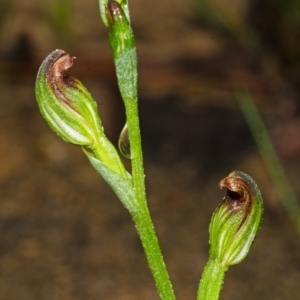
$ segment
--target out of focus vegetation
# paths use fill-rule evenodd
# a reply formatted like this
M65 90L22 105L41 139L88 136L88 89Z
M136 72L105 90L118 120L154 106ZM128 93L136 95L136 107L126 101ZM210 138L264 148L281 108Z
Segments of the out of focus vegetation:
M208 0L195 0L200 22L222 33L225 33L233 41L244 47L248 50L258 50L265 54L274 56L281 61L282 66L287 66L295 70L299 67L300 61L300 2L296 0L289 0L285 1L281 0L253 0L249 2L247 10L244 15L238 14L228 3Z

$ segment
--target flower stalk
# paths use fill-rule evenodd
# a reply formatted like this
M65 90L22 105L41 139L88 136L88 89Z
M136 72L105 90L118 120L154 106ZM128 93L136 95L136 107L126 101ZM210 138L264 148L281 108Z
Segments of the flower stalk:
M147 205L144 177L144 171L138 111L137 81L138 77L137 66L137 55L133 32L130 23L127 1L119 1L113 0L105 1L104 6L102 0L99 0L100 13L104 22L108 29L109 40L113 55L117 78L120 93L124 103L126 115L126 129L122 131L119 144L122 153L126 155L124 151L124 145L129 152L132 166L132 182L139 208L133 216L133 220L139 234L157 289L159 295L161 299L170 300L176 299L174 293L158 242ZM121 140L126 134L126 145Z

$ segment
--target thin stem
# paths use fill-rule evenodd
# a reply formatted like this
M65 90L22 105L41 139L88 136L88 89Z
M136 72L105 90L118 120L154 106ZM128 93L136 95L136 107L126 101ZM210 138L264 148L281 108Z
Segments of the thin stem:
M148 210L145 205L142 210L133 217L134 221L142 243L146 256L148 263L150 269L154 278L157 290L159 295L162 300L174 300L176 299L174 294L167 270L166 269L165 265L158 242L154 229L152 221Z
M197 300L218 300L219 298L220 291L222 287L224 279L225 273L227 271L227 267L224 267L219 264L216 260L210 259L209 260L202 274L202 278L201 278L198 290L197 296Z
M146 198L144 178L143 158L142 153L141 139L139 121L138 114L137 101L133 100L129 101L124 101L126 108L127 122L131 152L132 170L133 183L138 200L142 203L146 203Z
M172 286L163 258L154 229L150 214L147 205L145 189L144 174L141 140L138 114L137 101L133 100L128 101L124 101L126 107L127 123L131 150L132 170L132 175L135 192L139 205L138 212L133 217L133 218L144 249L150 269L152 273L159 295L162 300L173 300L175 297Z
M103 1L105 2L105 16L103 12L104 23L108 25L110 43L113 53L119 89L125 105L126 117L130 147L130 155L132 166L132 183L135 196L138 204L132 215L134 221L146 254L150 269L154 278L158 292L162 300L171 300L175 299L174 294L158 243L157 239L147 206L146 198L141 140L137 101L137 81L138 77L137 68L137 56L133 33L129 20L129 12L127 4L117 2L116 0L108 0L108 1L100 0L100 9L103 9Z

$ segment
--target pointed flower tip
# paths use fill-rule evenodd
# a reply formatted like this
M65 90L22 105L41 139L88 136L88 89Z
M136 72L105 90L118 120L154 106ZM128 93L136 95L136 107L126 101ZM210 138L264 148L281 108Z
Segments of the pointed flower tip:
M249 250L260 227L263 209L263 204L261 195L257 185L253 179L248 175L239 171L234 171L221 181L219 187L227 189L226 195L221 203L213 215L210 226L210 249L211 255L223 265L227 266L239 263L245 258Z
M98 121L100 122L98 115L96 104L89 93L81 83L80 81L73 77L68 75L67 71L73 64L75 57L71 56L63 50L55 50L45 59L40 68L37 76L36 85L36 97L40 111L50 127L62 138L66 141L74 144L90 146L93 142L95 137L95 133L99 127Z
M120 55L126 51L131 50L135 47L134 38L131 26L128 17L124 11L122 4L120 4L115 0L109 0L106 5L105 10L106 17L108 24L108 28L110 44L115 57Z
M106 10L106 15L109 22L109 25L112 26L113 24L117 19L122 17L122 11L121 7L117 1L113 0L109 0L107 3Z
M109 0L108 2L107 0L106 11L106 15L108 22L108 23L110 26L114 24L116 22L128 22L128 18L125 13L124 10L125 6L126 8L127 3L125 1L123 4L122 0L120 4L117 0Z

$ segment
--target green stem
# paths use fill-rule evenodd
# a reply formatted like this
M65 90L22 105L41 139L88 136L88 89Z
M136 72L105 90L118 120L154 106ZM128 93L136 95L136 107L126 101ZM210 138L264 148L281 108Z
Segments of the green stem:
M145 205L140 212L133 216L133 219L138 232L145 252L149 267L152 273L160 299L165 300L176 300L173 290L169 277L158 242L154 229L152 221L148 210Z
M139 121L138 115L137 100L131 100L129 101L124 101L126 108L127 123L129 136L130 145L131 153L132 171L133 183L135 190L136 195L138 199L142 204L146 203L146 198L144 178L144 173L142 152L141 139Z
M141 140L138 114L137 101L131 99L128 101L124 101L126 108L127 122L131 151L133 187L139 204L139 208L137 213L133 215L133 218L145 252L149 266L153 276L160 298L164 300L171 300L175 299L174 293L158 242L154 229L150 214L147 205L145 189L144 174Z
M228 268L220 265L217 261L210 258L202 274L202 278L201 278L198 290L197 296L197 300L218 300L219 298L220 291L222 287L224 279L225 273L226 272Z
M139 209L137 213L132 216L139 235L147 258L148 264L153 276L160 298L164 300L173 300L175 297L169 277L154 229L150 214L147 205L145 189L144 174L142 151L140 130L138 114L137 101L131 99L124 102L126 106L127 123L131 150L132 170L133 185L135 190L135 192L139 205Z
M148 209L146 199L143 162L141 140L138 111L137 82L138 77L137 68L137 56L133 33L130 24L128 6L124 2L120 3L114 0L100 0L100 9L103 9L103 2L105 7L105 14L102 13L106 25L108 25L110 43L113 53L116 72L120 93L125 105L126 117L130 146L130 155L132 166L132 183L135 197L138 204L132 214L138 232L145 251L149 266L154 278L158 292L162 300L171 300L175 299L174 293L172 287L163 259Z

